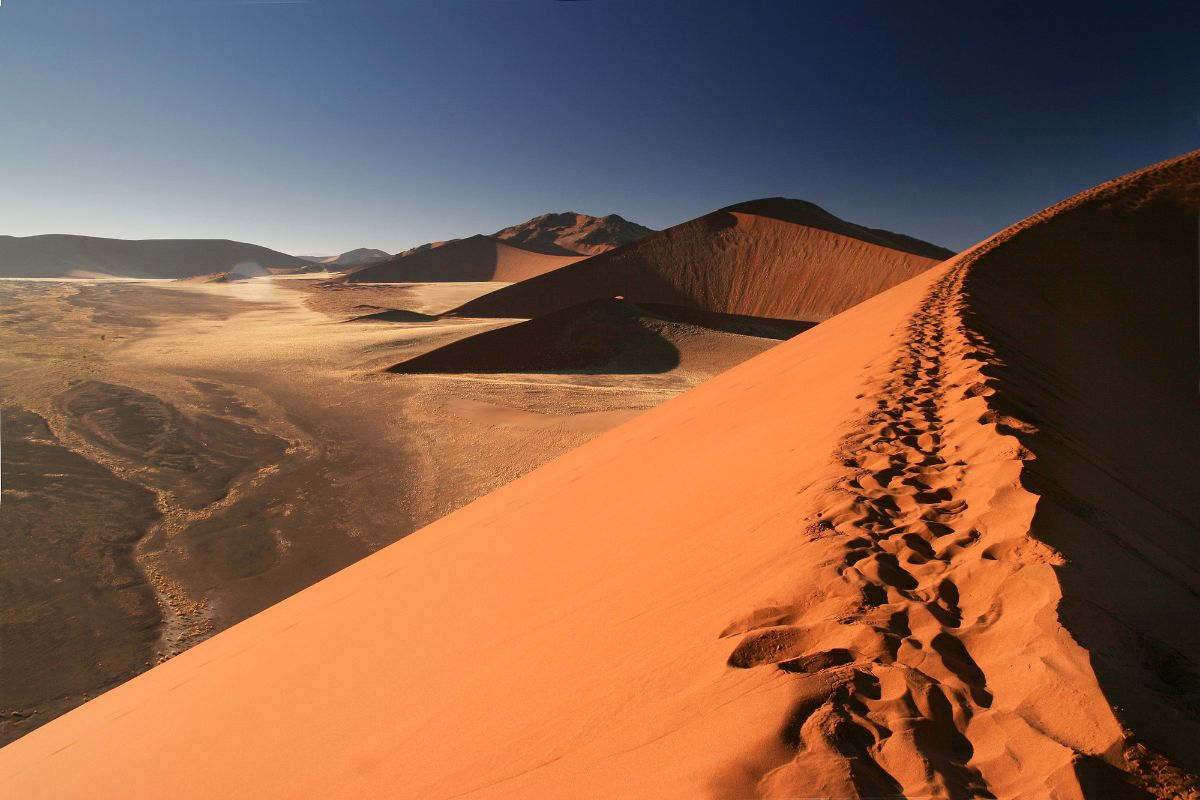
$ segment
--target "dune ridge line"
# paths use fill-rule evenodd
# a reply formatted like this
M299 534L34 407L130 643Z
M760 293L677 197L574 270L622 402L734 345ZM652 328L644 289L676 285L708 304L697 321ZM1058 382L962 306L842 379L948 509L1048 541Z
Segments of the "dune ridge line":
M1129 774L1159 797L1175 797L1174 788L1196 780L1133 737L1115 716L1088 655L1058 619L1063 590L1054 569L1067 559L1031 531L1039 496L1022 485L1026 463L1037 458L1014 434L1038 435L1037 426L994 408L998 382L988 371L1003 364L973 317L967 278L995 248L1071 209L1137 190L1145 177L1200 165L1200 155L1189 154L1114 180L1049 207L951 260L905 327L905 340L883 376L869 384L865 396L878 398L867 416L852 421L833 458L838 463L811 501L806 531L812 539L840 538L842 557L821 600L759 607L721 634L742 636L728 658L730 666L746 670L771 666L794 674L797 697L778 734L785 747L756 754L734 770L747 782L736 787L762 797L994 797L1083 796L1081 774L1110 766ZM1131 784L1111 775L1101 787L1090 783L1086 796L1140 796Z

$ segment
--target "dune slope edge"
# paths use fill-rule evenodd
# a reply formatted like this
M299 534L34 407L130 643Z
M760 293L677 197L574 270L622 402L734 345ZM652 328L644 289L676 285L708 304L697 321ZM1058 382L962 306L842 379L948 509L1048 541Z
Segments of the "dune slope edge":
M754 610L731 633L746 631L730 656L730 665L747 670L767 666L798 674L796 706L779 735L786 746L745 763L729 796L1176 797L1195 784L1197 722L1179 703L1195 698L1200 637L1185 623L1196 611L1194 491L1200 476L1183 454L1172 460L1171 436L1196 441L1195 305L1196 211L1200 206L1200 157L1193 154L1106 184L1026 220L953 261L910 320L901 352L871 394L880 400L840 446L841 475L810 501L809 533L842 541L844 556L816 581L821 593ZM1129 313L1151 314L1130 326Z

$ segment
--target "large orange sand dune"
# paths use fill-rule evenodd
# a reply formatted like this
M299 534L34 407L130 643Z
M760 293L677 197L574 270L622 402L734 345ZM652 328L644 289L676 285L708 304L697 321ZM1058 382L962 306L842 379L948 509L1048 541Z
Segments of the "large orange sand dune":
M1197 676L1196 463L1185 450L1196 441L1196 210L1200 200L1200 154L1192 154L1086 193L864 303L673 400L43 727L0 751L0 783L17 797L716 797L1169 797L1198 770Z
M915 275L953 254L949 251L906 236L862 227L839 219L809 202L771 198L730 206L583 261L493 292L458 308L454 314L484 317L535 317L597 298L622 296L634 301L691 306L716 312L815 321L823 320Z

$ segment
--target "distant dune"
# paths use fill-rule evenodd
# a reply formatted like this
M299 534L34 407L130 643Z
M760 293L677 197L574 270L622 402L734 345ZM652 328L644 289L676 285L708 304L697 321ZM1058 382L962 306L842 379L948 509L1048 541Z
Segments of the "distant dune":
M1194 796L1200 767L1200 599L1196 388L1198 152L1134 173L1063 202L671 400L0 749L0 782L13 797L174 797L771 798L819 797L1182 798ZM728 242L767 217L728 212ZM862 256L860 238L839 245Z
M414 249L350 272L338 280L349 283L370 282L431 282L494 281L511 282L520 281L579 261L583 256L549 255L535 252L483 235L476 236Z
M389 323L427 323L436 322L440 317L406 310L376 307L360 306L359 310L365 312L345 320L349 322L361 322L368 323L372 322Z
M331 269L336 268L358 266L388 258L390 254L382 250L366 248L359 248L330 257L318 259L320 263Z
M534 317L595 298L620 295L637 302L656 302L690 306L717 312L818 321L839 312L934 265L953 253L916 239L846 223L808 202L773 198L732 206L671 228L561 270L489 294L459 308L455 313L466 317Z
M614 215L598 218L572 212L541 215L521 224L504 229L491 236L481 235L420 245L362 269L352 270L341 281L348 282L439 282L484 281L517 282L555 270L586 257L638 239L653 231Z
M673 308L659 305L652 310L620 299L601 299L552 313L537 319L467 337L394 366L391 373L512 373L535 372L629 374L663 372L696 364L711 376L810 326L803 323L751 320L683 309L685 320L672 317Z
M303 259L255 245L227 240L124 240L59 234L24 237L0 236L0 277L65 277L80 273L139 278L182 278L241 270L245 272L257 269L296 269L312 266Z
M494 237L536 252L559 255L595 255L638 240L655 231L627 220L613 213L602 218L571 212L542 214L520 225L508 227L496 233Z

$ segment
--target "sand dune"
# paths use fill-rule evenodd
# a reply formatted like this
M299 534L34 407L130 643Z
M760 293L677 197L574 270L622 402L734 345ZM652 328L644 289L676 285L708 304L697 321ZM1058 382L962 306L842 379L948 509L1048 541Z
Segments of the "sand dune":
M847 223L807 202L774 198L732 206L666 230L572 266L489 294L456 310L462 316L531 318L598 297L621 295L637 302L654 302L688 306L726 313L820 321L923 271L953 253L924 242Z
M995 394L988 398L996 428L1014 437L1036 457L1023 463L1022 485L1038 499L1029 532L1056 555L1056 575L1062 594L1057 617L1065 632L1083 648L1105 702L1117 707L1117 720L1131 735L1123 741L1127 765L1112 751L1104 757L1148 780L1159 797L1193 797L1200 789L1174 794L1184 782L1170 763L1200 774L1200 629L1195 625L1200 575L1200 472L1190 443L1200 442L1197 333L1200 328L1197 222L1200 217L1200 154L1193 154L1097 189L1044 213L982 247L964 281L972 325L983 339ZM1084 764L1082 782L1096 782L1090 797L1124 797L1100 782L1103 764ZM1049 691L1041 698L1046 708L1057 701ZM1008 557L1009 545L993 550L997 558ZM1064 685L1057 700L1078 689Z
M225 240L125 240L57 234L25 237L0 236L0 277L62 277L79 273L95 273L114 276L146 278L179 278L235 271L240 268L242 272L272 268L296 269L311 266L306 260L255 245Z
M0 781L19 797L113 797L169 791L178 797L892 797L1179 797L1198 770L1195 695L1198 678L1195 462L1180 445L1196 441L1196 214L1200 199L1200 153L1110 183L1057 206L658 407L0 750Z
M506 228L494 234L493 237L536 252L559 255L595 255L637 240L651 234L653 230L626 220L614 213L600 218L573 212L542 214L524 223Z
M339 279L343 282L403 282L408 283L450 281L519 281L554 270L580 260L582 256L549 255L528 250L482 235L470 237L408 251L351 272Z
M581 373L620 374L664 372L678 368L703 371L710 377L809 327L805 324L762 321L683 309L686 322L673 318L670 306L642 307L620 299L600 299L500 329L486 331L425 353L391 368L391 372L409 374L438 373Z
M552 271L586 257L636 240L652 231L615 215L598 218L570 212L543 215L488 236L480 235L420 245L386 259L369 262L367 267L351 270L342 280L346 282L394 282L481 281L516 282Z
M358 248L333 256L317 260L329 269L359 266L388 258L390 254L381 250L369 248Z
M350 322L416 323L429 323L436 322L440 317L401 309L381 308L374 306L361 306L357 309L365 312L346 320Z

